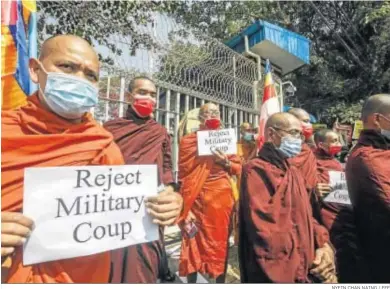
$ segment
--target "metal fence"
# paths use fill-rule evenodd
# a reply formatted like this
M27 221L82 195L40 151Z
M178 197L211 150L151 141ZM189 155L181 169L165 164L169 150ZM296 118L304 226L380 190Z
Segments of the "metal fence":
M198 107L207 102L213 102L219 104L222 121L226 127L237 129L242 122L249 122L257 126L259 110L258 105L263 91L261 79L261 72L255 62L235 52L217 40L207 37L202 33L185 30L166 15L156 14L152 25L139 26L141 38L111 35L122 52L120 55L105 51L105 57L109 56L114 61L109 65L105 65L102 69L99 106L94 111L96 119L102 123L113 118L123 116L127 105L125 94L130 79L139 75L144 75L153 79L158 87L157 108L155 115L156 120L167 128L173 138L173 162L174 172L178 171L178 129L180 120L188 111ZM145 44L132 54L128 50L133 40Z

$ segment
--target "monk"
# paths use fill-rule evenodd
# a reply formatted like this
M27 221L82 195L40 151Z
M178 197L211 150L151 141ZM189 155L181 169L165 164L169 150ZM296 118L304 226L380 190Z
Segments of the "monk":
M304 110L300 108L291 108L288 112L296 117L301 123L304 140L300 154L299 154L290 160L291 164L297 167L304 177L307 191L311 195L315 188L317 184L317 178L316 159L312 150L308 143L310 143L310 140L313 134L313 130L312 126L310 122L310 117L308 113Z
M356 233L356 228L352 209L351 205L327 202L323 200L332 190L330 183L329 171L341 172L345 170L335 156L341 152L342 147L339 135L333 131L328 129L324 129L317 132L314 137L317 148L315 153L317 160L317 175L318 183L316 189L316 198L320 205L321 213L321 220L325 227L329 230L331 242L336 251L336 260L338 281L341 283L359 283L364 282L365 268L360 246Z
M158 278L165 279L168 268L165 252L163 226L168 226L173 224L181 213L183 201L178 191L178 186L173 178L171 152L171 138L166 129L152 118L156 102L156 87L153 81L146 77L136 77L130 81L128 92L129 105L125 117L107 122L104 127L113 134L115 141L122 151L126 164L156 164L158 168L158 175L159 185L163 187L163 191L155 198L151 198L157 203L162 205L158 207L152 203L145 206L158 210L155 212L151 212L152 216L157 217L156 221L160 226L160 240L113 251L114 267L111 283L156 283Z
M346 174L348 189L354 212L358 234L370 273L365 282L370 283L390 283L390 276L388 268L388 263L390 259L390 147L390 94L381 94L372 96L368 99L363 107L362 112L363 129L357 144L352 151L348 159L346 170Z
M266 142L259 152L258 157L250 161L244 166L242 174L240 205L240 228L239 259L241 274L241 283L299 283L320 282L331 283L336 282L334 258L334 252L329 243L329 236L326 229L318 224L313 216L303 177L297 168L289 163L292 158L300 153L302 141L302 124L292 114L284 113L276 113L268 119L265 128L265 136Z
M240 156L242 160L242 162L245 162L256 155L257 146L256 145L256 136L250 124L250 123L245 122L241 124L240 129L240 133L241 137L239 141L237 146L238 156Z
M197 278L197 272L207 274L218 283L224 283L227 265L228 249L228 240L230 233L232 212L234 204L233 190L231 176L239 174L241 170L240 159L236 156L226 156L220 151L215 151L213 156L197 156L197 132L182 137L180 145L179 158L179 178L181 185L180 191L184 200L184 208L179 220L183 234L179 270L180 276L187 276L188 283L195 283ZM202 106L199 113L200 130L218 130L220 126L220 114L218 108L215 104L209 103Z
M14 111L2 111L2 123L1 198L1 224L1 240L2 266L7 262L9 271L2 267L2 280L8 283L108 283L110 270L110 252L93 255L26 266L22 266L22 245L33 229L33 221L23 214L23 185L25 168L34 167L104 165L124 165L123 157L112 136L93 120L88 112L98 101L99 60L97 54L85 40L71 35L62 35L51 38L43 43L39 59L30 59L29 66L31 80L40 86L38 92L29 97L26 105Z
M325 227L329 230L331 229L336 218L338 212L345 206L341 204L322 202L323 198L332 191L330 184L329 171L336 171L340 172L344 171L342 165L335 157L341 150L342 146L339 140L339 135L334 131L327 129L322 129L315 134L314 138L317 148L315 154L317 161L317 179L318 181L315 192L318 199L321 203L321 218Z

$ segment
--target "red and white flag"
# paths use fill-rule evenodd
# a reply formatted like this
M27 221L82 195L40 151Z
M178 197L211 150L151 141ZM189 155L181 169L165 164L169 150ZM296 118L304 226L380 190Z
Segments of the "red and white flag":
M281 112L280 106L278 100L274 83L271 72L271 66L269 60L270 59L266 59L265 74L264 89L263 98L260 111L259 132L257 140L258 140L258 150L262 147L265 141L265 125L268 119L272 114L276 113Z

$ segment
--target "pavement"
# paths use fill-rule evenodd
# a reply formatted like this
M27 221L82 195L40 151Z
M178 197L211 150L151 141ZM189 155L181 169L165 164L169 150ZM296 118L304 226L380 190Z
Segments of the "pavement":
M186 277L178 277L178 268L180 255L181 243L181 234L180 229L176 226L172 226L165 229L165 243L168 260L169 267L171 271L176 273L176 280L172 283L187 283ZM228 266L226 279L225 283L240 283L239 269L238 262L238 250L237 246L234 246L232 241L229 250ZM204 276L198 273L198 278L197 283L215 283L215 280L211 279L207 276Z

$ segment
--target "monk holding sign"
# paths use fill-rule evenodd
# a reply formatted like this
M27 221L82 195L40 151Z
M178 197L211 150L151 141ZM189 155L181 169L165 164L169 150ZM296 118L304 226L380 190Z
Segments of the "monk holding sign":
M28 104L15 111L2 111L2 161L1 165L2 203L2 221L1 243L2 267L4 261L11 263L9 270L2 268L2 279L9 283L104 283L108 282L110 270L110 252L95 255L27 266L22 266L22 245L33 228L32 220L22 214L23 208L23 195L24 169L31 167L77 166L96 165L120 165L124 164L121 152L113 140L113 136L95 122L88 112L98 101L99 62L97 54L85 40L71 35L54 36L43 43L39 60L30 58L30 76L33 82L39 84L39 91L28 98Z
M290 283L325 282L330 283L336 281L333 249L329 246L329 236L326 229L318 224L313 217L311 208L305 185L304 178L296 167L290 164L291 159L301 152L302 140L302 126L299 120L289 113L276 113L269 118L266 124L266 142L260 151L258 157L248 162L243 169L241 186L240 207L240 232L239 257L242 283Z
M179 170L179 177L181 184L181 191L184 201L184 208L180 220L183 233L179 270L180 276L187 276L188 283L195 283L197 278L197 272L206 273L212 278L216 278L218 283L224 283L227 262L228 244L232 212L234 204L233 190L230 176L239 174L241 169L240 159L235 156L228 157L219 151L216 151L214 156L197 156L197 133L192 133L182 138L180 145ZM200 130L218 130L220 126L220 115L217 105L209 103L202 106L199 113L200 123Z
M342 151L338 133L328 129L324 129L317 132L314 137L318 149L315 154L317 159L317 173L318 183L316 189L316 196L321 208L321 218L322 222L329 231L330 235L331 241L336 250L337 272L338 278L340 283L348 283L363 282L364 270L360 248L356 233L356 228L353 214L351 206L342 203L328 202L325 197L334 189L330 185L330 172L344 172L342 166L334 156Z
M146 77L137 77L130 82L128 96L130 102L125 118L121 118L107 122L104 127L112 133L123 154L126 164L157 164L159 177L159 185L165 187L158 197L152 198L146 204L155 219L154 222L160 225L160 240L153 242L129 247L113 252L114 266L111 283L156 283L158 278L164 278L167 272L163 272L167 264L163 265L165 251L164 242L163 226L172 225L180 214L182 209L182 197L177 192L177 186L174 181L172 170L171 147L171 139L166 129L151 117L155 107L156 99L156 87L153 81Z
M358 234L369 270L370 276L364 281L368 283L390 283L390 276L388 266L390 258L390 145L390 94L382 94L370 97L364 106L362 112L362 117L364 128L361 133L357 144L354 148L348 159L346 168L346 172L349 194L354 210Z

